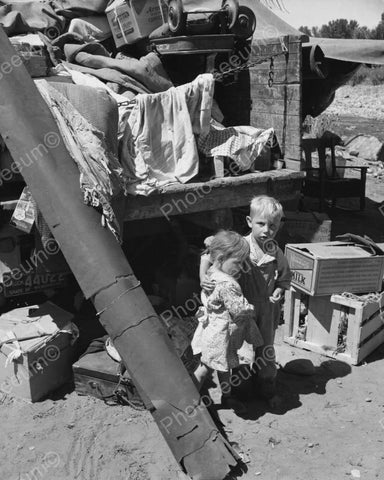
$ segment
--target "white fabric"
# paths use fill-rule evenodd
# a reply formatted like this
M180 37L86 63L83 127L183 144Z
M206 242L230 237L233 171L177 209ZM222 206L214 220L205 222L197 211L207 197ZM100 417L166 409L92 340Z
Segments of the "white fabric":
M130 116L127 123L122 145L120 160L126 173L129 177L128 193L148 195L155 190L171 183L185 183L198 173L199 158L195 139L195 135L205 136L209 133L214 87L214 80L212 74L204 74L198 76L193 82L177 87L173 87L163 93L138 95Z
M229 157L235 161L242 171L251 170L257 170L257 157L261 154L263 149L268 145L270 145L274 137L274 129L270 128L265 130L249 126L245 126L225 127L216 121L212 120L210 132L206 137L199 139L199 151L208 156L225 156Z

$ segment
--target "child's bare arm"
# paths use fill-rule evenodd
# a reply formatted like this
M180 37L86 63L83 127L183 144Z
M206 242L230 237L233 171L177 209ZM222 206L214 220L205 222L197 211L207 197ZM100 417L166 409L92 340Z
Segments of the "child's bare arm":
M213 290L215 286L215 282L210 281L207 275L208 270L212 264L210 258L209 254L203 254L201 257L199 273L200 280L200 284L202 289L209 293Z
M209 254L204 254L201 256L199 272L200 282L202 283L204 280L206 276L208 270L211 265L210 257Z

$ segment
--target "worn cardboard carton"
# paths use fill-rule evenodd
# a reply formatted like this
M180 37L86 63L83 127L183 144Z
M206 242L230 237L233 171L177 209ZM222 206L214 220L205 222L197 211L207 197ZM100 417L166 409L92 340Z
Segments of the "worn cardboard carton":
M345 292L358 293L381 291L384 269L384 256L374 255L363 248L352 243L344 242L326 242L318 243L287 244L285 251L292 273L292 286L310 295L331 295Z
M73 354L72 343L73 334L72 315L51 302L47 302L43 304L24 307L13 310L4 314L0 318L0 391L14 397L20 398L34 402L39 400L72 378L72 358ZM18 342L12 342L8 340L18 338Z
M118 48L122 46L134 43L142 38L146 37L155 29L162 25L163 19L159 1L157 0L116 0L108 6L105 12L110 26L115 43Z

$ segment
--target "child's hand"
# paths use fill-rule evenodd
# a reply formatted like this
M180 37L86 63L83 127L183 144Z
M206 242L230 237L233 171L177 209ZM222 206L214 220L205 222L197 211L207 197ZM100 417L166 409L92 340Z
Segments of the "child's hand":
M208 276L205 276L201 282L200 287L201 285L202 290L209 294L214 290L216 283L215 281L210 280Z
M207 249L211 244L214 237L213 235L211 236L210 236L206 238L205 237L204 244Z
M273 303L279 303L282 298L284 290L281 288L276 288L273 293L272 296L269 297L270 302Z

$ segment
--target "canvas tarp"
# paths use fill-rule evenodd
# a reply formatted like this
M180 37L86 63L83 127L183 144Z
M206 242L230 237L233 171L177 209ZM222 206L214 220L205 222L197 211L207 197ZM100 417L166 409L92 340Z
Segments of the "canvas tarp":
M384 64L384 40L352 39L315 38L311 37L309 43L312 45L318 45L322 50L326 59L327 58L349 62L358 63L382 65Z

